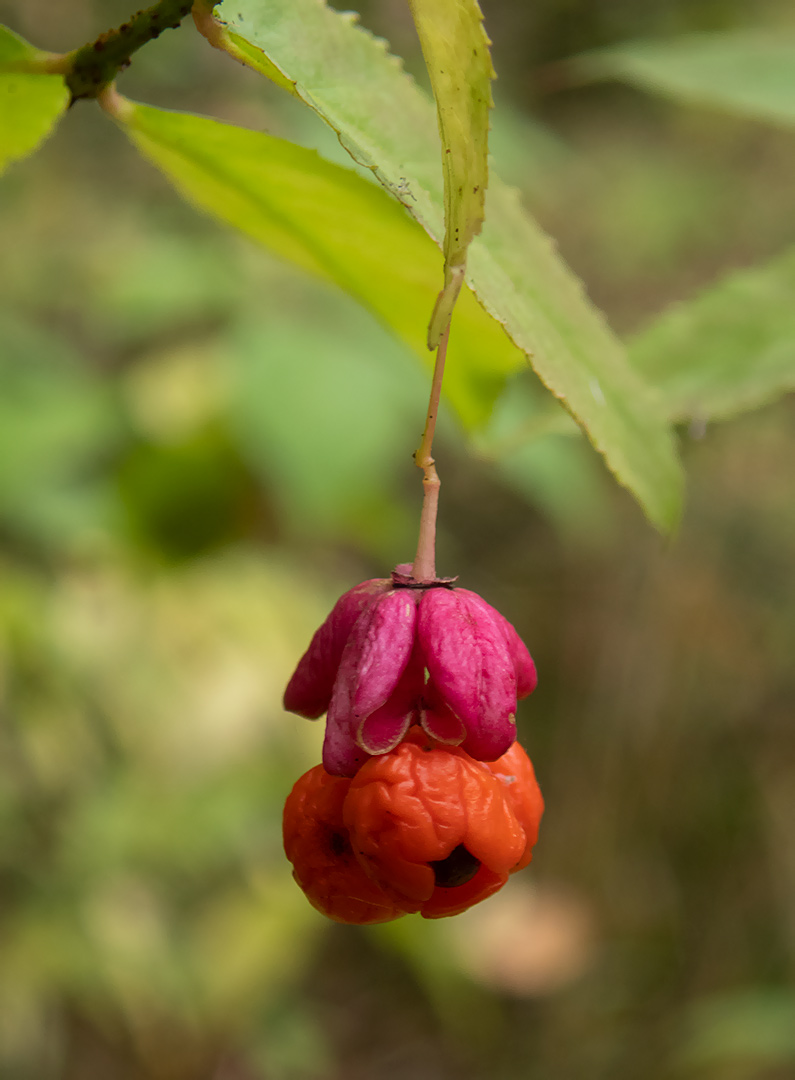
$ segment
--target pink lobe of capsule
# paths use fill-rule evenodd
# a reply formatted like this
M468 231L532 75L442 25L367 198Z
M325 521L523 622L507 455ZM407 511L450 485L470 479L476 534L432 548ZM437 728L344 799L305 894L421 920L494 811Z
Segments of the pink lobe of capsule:
M390 751L402 741L410 725L417 718L418 704L423 693L424 675L424 661L421 653L415 644L406 668L393 692L385 703L361 721L356 736L356 743L370 755L382 754Z
M536 688L538 681L536 666L525 644L514 627L503 615L475 593L464 589L457 589L456 592L466 594L471 603L485 611L503 632L514 667L517 683L517 699L522 699L530 695Z
M418 636L431 681L453 714L461 720L467 732L462 747L472 756L482 760L494 760L504 754L515 739L515 720L517 680L505 633L492 617L484 602L474 604L467 590L432 588L424 593L419 607Z
M467 733L465 725L450 709L433 683L429 682L425 688L423 696L423 706L420 713L420 722L426 733L439 743L456 746L463 742Z
M322 753L322 763L328 773L335 776L350 777L354 776L360 767L370 758L369 754L358 746L355 740L355 732L352 723L326 723Z
M394 590L379 596L361 612L345 645L329 705L323 753L323 763L327 771L335 775L353 775L358 765L360 750L355 744L363 721L386 703L395 690L408 664L414 643L417 615L417 605L414 595L408 590Z
M389 579L372 579L359 584L341 596L324 622L314 635L307 650L299 662L286 688L283 701L285 709L309 719L316 719L326 712L330 703L335 681L345 646L355 623L366 605L392 587Z
M416 595L409 590L400 589L387 593L358 619L349 640L350 654L347 645L340 668L341 675L348 656L356 671L356 685L353 697L353 709L358 718L369 715L386 702L396 687L408 665L414 643L417 619Z

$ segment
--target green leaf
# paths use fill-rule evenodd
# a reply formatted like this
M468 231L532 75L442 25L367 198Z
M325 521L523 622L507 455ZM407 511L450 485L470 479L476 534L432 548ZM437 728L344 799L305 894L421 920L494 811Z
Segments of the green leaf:
M678 517L681 499L681 473L672 437L650 391L627 361L625 352L552 246L521 206L517 194L492 176L486 199L486 221L481 235L474 238L469 250L467 280L475 295L529 358L538 376L575 416L620 482L629 488L658 527L671 528ZM278 79L329 123L354 159L368 168L440 244L444 235L444 194L438 162L438 138L433 106L378 39L354 25L355 15L335 12L319 0L228 0L219 7L228 28L213 40L270 78L276 67Z
M349 170L323 160L315 152L280 139L191 115L124 103L117 117L141 152L160 168L190 202L243 232L306 271L342 287L372 311L428 363L424 326L438 286L439 254L424 232L378 187ZM451 340L450 354L454 359L446 393L465 426L470 427L484 423L508 373L523 365L522 356L469 293L463 297Z
M474 438L474 450L478 457L495 465L504 481L524 496L553 522L561 536L594 545L604 543L610 533L611 524L608 496L610 482L584 440L571 437L579 430L570 416L544 391L531 372L527 371L511 380L496 406L488 427Z
M584 55L570 62L576 77L588 80L617 79L650 91L697 104L712 106L751 118L787 125L795 124L795 35L741 30L683 36L667 41L640 41Z
M490 83L494 75L480 8L476 0L461 0L453 5L447 0L409 0L434 94L441 140L445 220L445 283L436 305L429 329L428 345L434 349L449 321L462 284L469 242L482 228L488 173L488 145L489 111L493 104Z
M35 49L5 27L0 26L0 173L10 164L32 153L50 132L69 102L69 92L61 75L34 73L20 69L47 55Z
M760 405L795 386L795 248L769 265L734 274L691 301L672 307L630 343L630 356L641 373L660 390L672 420L724 418Z
M21 66L34 61L43 55L41 52L7 27L0 25L0 69Z

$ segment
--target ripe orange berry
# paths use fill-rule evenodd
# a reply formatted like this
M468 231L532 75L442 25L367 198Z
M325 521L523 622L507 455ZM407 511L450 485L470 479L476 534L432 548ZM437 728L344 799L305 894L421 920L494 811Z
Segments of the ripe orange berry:
M333 920L344 923L369 924L390 921L405 914L405 910L388 897L366 874L352 852L346 828L343 822L342 807L351 781L328 774L321 764L303 775L296 783L286 801L283 820L284 847L287 857L294 867L293 876L314 907Z
M285 805L284 828L285 852L294 866L294 877L315 907L337 921L363 923L388 921L410 911L431 919L457 914L498 891L514 871L528 865L536 841L543 802L529 758L517 743L496 762L480 762L458 747L440 746L416 725L397 748L366 761L353 779L332 776L319 764L296 783Z
M461 911L498 890L525 854L527 838L507 795L507 785L486 764L475 760L459 748L439 747L417 730L390 753L369 759L353 779L342 809L355 855L380 887L408 910L436 917Z

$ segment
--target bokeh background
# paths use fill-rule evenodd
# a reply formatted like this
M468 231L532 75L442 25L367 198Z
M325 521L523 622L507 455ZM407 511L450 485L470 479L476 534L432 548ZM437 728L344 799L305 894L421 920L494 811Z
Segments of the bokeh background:
M791 397L725 423L680 429L689 482L685 522L672 542L655 535L582 439L527 430L525 439L468 441L446 415L436 449L443 482L439 567L481 593L517 625L540 666L540 689L521 707L520 734L534 761L548 805L534 864L494 899L456 919L432 923L413 917L370 929L330 925L303 900L281 852L280 807L295 777L318 760L321 728L281 712L280 691L310 636L339 592L412 556L421 491L411 458L424 420L428 372L343 294L305 278L186 206L92 103L79 103L35 157L11 169L0 186L0 1070L2 1080L637 1080L791 1080L795 1075L795 404ZM729 271L772 257L795 239L795 138L787 131L654 99L618 85L568 86L555 61L613 41L749 25L793 25L790 4L733 0L483 0L499 78L492 145L496 168L516 186L621 334ZM128 96L282 134L345 160L317 119L205 44L189 24L143 49L119 85ZM121 22L132 9L121 0L0 0L0 19L44 49L68 50ZM417 44L403 0L368 0L360 13L423 78Z

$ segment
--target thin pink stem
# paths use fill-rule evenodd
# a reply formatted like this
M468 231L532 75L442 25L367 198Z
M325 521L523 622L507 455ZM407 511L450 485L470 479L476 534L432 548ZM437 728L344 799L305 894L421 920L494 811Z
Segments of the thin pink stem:
M449 322L441 337L437 351L425 427L420 445L414 456L416 465L424 471L423 484L424 493L417 550L412 570L412 576L417 581L432 581L436 579L435 553L436 527L440 482L432 455L432 447L438 413L450 327Z

